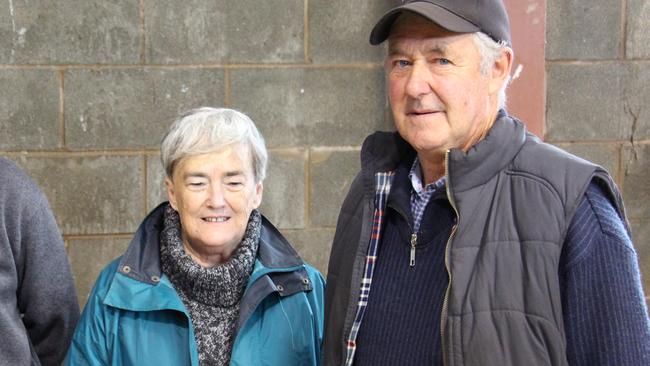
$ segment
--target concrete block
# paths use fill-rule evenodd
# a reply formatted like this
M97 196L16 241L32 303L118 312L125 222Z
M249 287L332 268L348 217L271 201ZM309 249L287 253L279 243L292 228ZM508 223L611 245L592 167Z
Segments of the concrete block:
M64 235L123 233L134 232L143 217L144 203L144 177L142 156L64 156L42 157L22 155L12 159L36 181L46 194L54 212L58 224Z
M628 140L632 129L632 121L629 115L624 112L625 108L621 98L629 76L628 70L624 64L608 64L576 65L550 65L547 82L547 141L616 140Z
M650 219L650 168L650 144L636 144L633 146L624 146L622 153L623 193L623 197L625 201L628 217L634 219L642 219L646 220Z
M335 227L340 208L343 201L348 192L350 185L360 168L359 155L359 151L339 151L317 150L311 152L310 167L310 204L309 208L311 221L312 226L329 227Z
M126 250L131 239L127 237L121 238L108 238L72 239L68 241L68 253L76 285L79 304L82 309L86 303L89 295L102 269L107 266L110 262L123 254Z
M164 181L165 173L159 155L146 155L147 189L147 206L146 211L148 212L155 208L159 204L168 200L167 190Z
M139 2L130 0L105 1L101 0L32 1L24 0L7 1L0 13L0 63L9 64L121 64L140 62L140 25Z
M360 145L365 136L384 125L384 111L385 103L383 70L379 68L363 69L313 69L309 68L295 69L237 69L232 71L231 79L232 87L232 105L253 118L270 147L315 145L320 146L343 145Z
M625 117L630 120L631 128L631 136L627 137L626 140L637 140L650 139L650 110L647 105L650 105L650 63L642 62L644 63L632 63L627 65L629 70L623 91L623 102Z
M60 143L59 101L59 80L57 72L48 70L19 70L5 69L0 71L0 88L5 91L0 96L0 149L8 150L27 149L52 149L58 147Z
M335 231L332 227L325 229L286 230L282 230L282 232L303 259L305 261L315 267L325 276L327 275L328 260Z
M305 184L307 151L303 149L294 149L294 150L270 152L267 172L267 176L264 182L264 188L262 204L260 210L275 226L284 229L304 228L305 224L305 207L306 191Z
M646 219L644 220L630 220L631 230L632 230L633 242L637 253L646 297L650 297L650 219Z
M587 2L579 0L548 0L547 4L546 53L547 59L553 60L560 59L578 59L582 60L601 59L613 59L618 57L621 37L621 6L620 1L602 0L594 0Z
M371 46L368 41L372 28L385 12L391 8L393 4L388 1L358 0L354 1L344 0L310 0L309 5L309 54L312 61L318 63L383 62L385 48L380 46Z
M572 144L564 143L555 145L573 154L590 161L603 167L615 178L618 176L619 169L620 145L616 144Z
M646 0L627 0L627 17L626 58L649 58L650 56L650 27L650 3Z
M65 108L66 140L68 146L73 149L130 148L159 148L161 138L178 115L188 109L203 106L223 106L225 93L223 70L215 69L179 69L175 70L145 69L111 70L71 70L67 75L65 85L66 104Z
M172 0L145 1L146 55L148 62L169 64L188 63L255 63L268 62L275 63L304 61L304 0L263 1L253 0L230 1L226 0L190 0L181 2Z

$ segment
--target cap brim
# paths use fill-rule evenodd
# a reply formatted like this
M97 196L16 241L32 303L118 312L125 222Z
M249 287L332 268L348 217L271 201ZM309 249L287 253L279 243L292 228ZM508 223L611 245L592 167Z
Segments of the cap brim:
M370 44L377 45L381 43L387 39L390 33L391 27L400 14L407 10L418 14L430 20L443 28L453 32L462 33L478 32L481 29L467 20L437 5L427 2L415 2L396 7L388 12L377 22L372 31L370 37Z

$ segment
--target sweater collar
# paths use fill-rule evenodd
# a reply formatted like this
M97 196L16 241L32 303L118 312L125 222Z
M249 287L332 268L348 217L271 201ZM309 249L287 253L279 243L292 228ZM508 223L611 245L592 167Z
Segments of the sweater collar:
M133 279L153 285L157 284L162 276L160 261L160 234L164 228L163 215L168 202L163 202L153 210L149 214L140 225L119 264L118 271L124 275ZM289 270L303 265L304 263L297 253L277 229L262 215L262 224L258 251L256 260L270 272Z

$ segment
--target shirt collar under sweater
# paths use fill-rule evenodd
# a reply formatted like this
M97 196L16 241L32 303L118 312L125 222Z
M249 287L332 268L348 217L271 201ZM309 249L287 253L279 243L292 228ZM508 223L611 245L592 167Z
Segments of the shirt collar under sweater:
M203 267L196 263L185 251L182 240L180 219L178 213L169 205L164 211L164 228L160 235L160 244L161 264L164 273L168 275L175 287L180 287L184 294L193 300L212 306L230 307L236 304L240 301L251 273L253 269L259 243L261 224L261 216L257 210L252 211L243 239L230 258L226 262L210 268Z

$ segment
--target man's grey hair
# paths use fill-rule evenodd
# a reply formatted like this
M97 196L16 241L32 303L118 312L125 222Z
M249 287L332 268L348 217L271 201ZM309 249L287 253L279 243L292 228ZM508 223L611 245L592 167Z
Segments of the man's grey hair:
M167 178L172 179L174 169L183 158L189 156L215 152L232 145L240 144L249 149L256 184L262 182L265 178L268 156L264 140L254 123L248 116L236 110L221 108L202 107L190 110L181 115L171 126L161 142L161 159Z
M497 42L483 32L476 32L474 35L474 41L481 57L480 72L486 76L490 71L495 62L501 55L505 49L510 49L510 53L512 51L507 45L505 41ZM498 95L498 109L504 108L507 100L506 89L509 84L511 76L509 74L501 88Z

